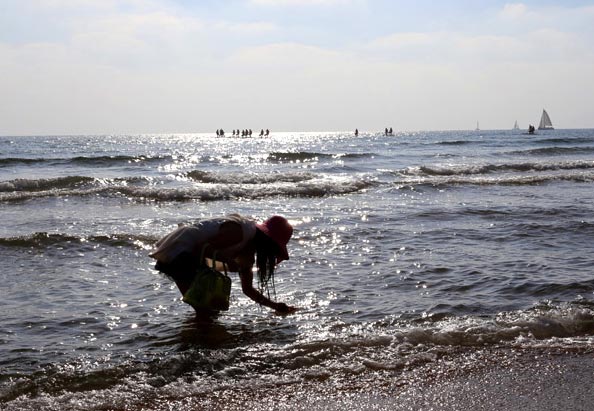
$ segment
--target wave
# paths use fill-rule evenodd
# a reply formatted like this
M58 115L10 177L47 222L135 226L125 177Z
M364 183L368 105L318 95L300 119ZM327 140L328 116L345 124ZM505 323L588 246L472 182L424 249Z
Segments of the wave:
M97 235L93 236L80 236L56 233L38 232L33 234L23 236L0 238L0 246L8 247L40 249L55 246L60 246L64 248L73 247L79 248L84 247L94 248L95 244L116 247L123 247L146 250L159 239L147 236L128 234Z
M143 156L116 155L112 156L79 156L68 158L22 158L18 157L8 158L0 158L0 167L6 167L18 165L47 164L73 164L102 167L123 164L145 164L155 162L160 162L166 160L170 160L174 157L168 156Z
M37 196L52 195L47 192L54 192L57 196L61 190L72 190L76 189L84 191L94 192L102 187L118 185L123 185L134 184L149 181L151 179L140 177L128 177L109 179L80 176L71 176L42 179L18 179L0 182L0 193L12 193L22 192L41 193ZM0 194L0 201L11 196L8 194L4 195Z
M12 166L20 164L28 164L43 163L48 161L47 159L35 158L1 158L0 161L0 167L5 167Z
M391 183L399 188L408 188L422 186L429 186L439 188L451 186L477 185L482 186L498 185L505 186L539 185L554 182L562 182L560 181L579 183L590 183L594 182L594 175L574 174L576 175L549 175L527 176L495 177L449 177L419 178L412 180L398 180Z
M319 197L354 193L378 184L373 181L364 179L346 180L308 180L295 183L275 182L275 184L266 184L254 186L250 184L210 184L199 187L164 188L160 186L132 186L127 184L130 179L125 179L123 184L115 180L96 180L94 184L82 187L54 188L56 187L35 191L22 191L0 192L0 203L24 201L37 198L60 197L79 197L93 195L97 195L105 197L125 197L132 200L145 201L212 201L242 199L257 199L271 197Z
M594 147L590 146L584 147L556 147L550 147L533 149L512 151L505 153L512 155L521 155L544 156L555 156L559 155L582 154L589 154L594 153Z
M492 318L464 317L436 315L428 312L427 319L421 321L419 327L403 332L401 337L414 344L424 344L462 346L479 346L487 344L500 344L504 343L530 345L535 345L546 339L568 338L594 335L594 311L589 303L572 302L560 304L556 307L548 304L540 304L530 309L512 312L503 312Z
M552 163L531 163L533 162L517 163L489 164L457 165L447 166L430 166L410 167L405 169L392 172L394 174L398 174L408 176L441 176L474 175L487 174L501 172L530 172L535 171L537 172L563 170L583 170L594 169L594 161L581 161L571 161Z
M335 154L311 152L273 152L268 155L268 160L272 162L306 162L317 161L320 159L352 159L365 158L377 156L377 154L371 153L343 153Z
M454 140L446 141L448 140L444 141L441 141L434 144L439 145L452 145L456 146L463 145L468 145L477 143L477 141L471 140Z
M258 174L252 173L229 173L225 174L208 172L199 170L195 170L188 173L187 176L192 179L199 182L206 183L231 184L253 184L286 183L294 183L311 180L315 178L314 174L305 172L279 173Z
M592 137L588 138L585 137L581 138L575 138L569 137L565 138L561 137L556 137L554 138L545 138L533 140L534 143L545 144L573 144L588 143L592 143L594 140Z
M17 179L8 181L0 182L0 192L19 191L38 191L56 189L74 187L90 183L96 180L96 178L80 176L66 176L68 177L63 177L43 179Z
M231 185L223 184L201 188L192 187L169 189L146 187L123 187L119 191L126 196L133 199L140 199L164 201L189 201L193 200L206 201L212 201L242 199L258 199L272 197L319 197L348 194L358 192L376 184L371 181L360 180L336 181L326 181L314 180L295 184L277 184L253 187L242 185Z

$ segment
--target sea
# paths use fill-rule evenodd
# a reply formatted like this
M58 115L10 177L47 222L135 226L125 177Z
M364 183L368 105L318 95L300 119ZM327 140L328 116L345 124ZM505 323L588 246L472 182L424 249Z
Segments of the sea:
M272 132L268 138L217 137L214 133L0 137L0 392L0 410L101 410L226 409L222 398L257 396L265 391L317 386L347 393L356 381L377 384L414 368L430 366L447 356L465 355L479 349L550 347L578 350L594 344L594 129L557 129L528 134L510 130L398 132L393 135L371 132ZM156 271L149 254L157 240L181 224L235 212L260 222L273 215L284 215L295 228L289 245L290 259L277 266L273 298L300 308L292 315L279 315L243 296L237 275L232 273L231 307L208 323L198 319L172 282Z

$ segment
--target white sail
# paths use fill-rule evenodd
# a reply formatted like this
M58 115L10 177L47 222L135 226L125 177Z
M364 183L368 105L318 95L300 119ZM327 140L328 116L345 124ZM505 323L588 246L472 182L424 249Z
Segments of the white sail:
M517 120L516 120L514 124L514 125L513 129L516 130L520 129L519 128Z
M541 130L550 130L554 129L553 125L547 112L543 108L543 111L538 129Z

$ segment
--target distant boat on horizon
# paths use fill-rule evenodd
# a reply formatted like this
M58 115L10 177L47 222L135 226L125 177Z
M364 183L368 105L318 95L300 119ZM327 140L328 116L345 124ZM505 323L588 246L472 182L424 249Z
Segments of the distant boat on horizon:
M513 127L513 130L519 130L519 128L517 120L516 120Z
M540 122L538 128L540 130L554 130L551 120L546 110L544 108L543 111Z
M477 120L477 123L475 131L480 131L479 123Z

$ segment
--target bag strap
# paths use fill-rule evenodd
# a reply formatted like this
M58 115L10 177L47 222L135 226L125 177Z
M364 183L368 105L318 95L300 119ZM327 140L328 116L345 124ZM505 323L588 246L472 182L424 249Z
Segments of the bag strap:
M202 248L201 252L200 261L206 265L205 260L205 256L204 258L206 248L210 245L209 243L205 243ZM212 267L209 267L216 271L216 257L218 250L213 250L212 265ZM227 269L227 265L225 262L221 261L222 265L223 265L224 273L225 276L228 276Z

